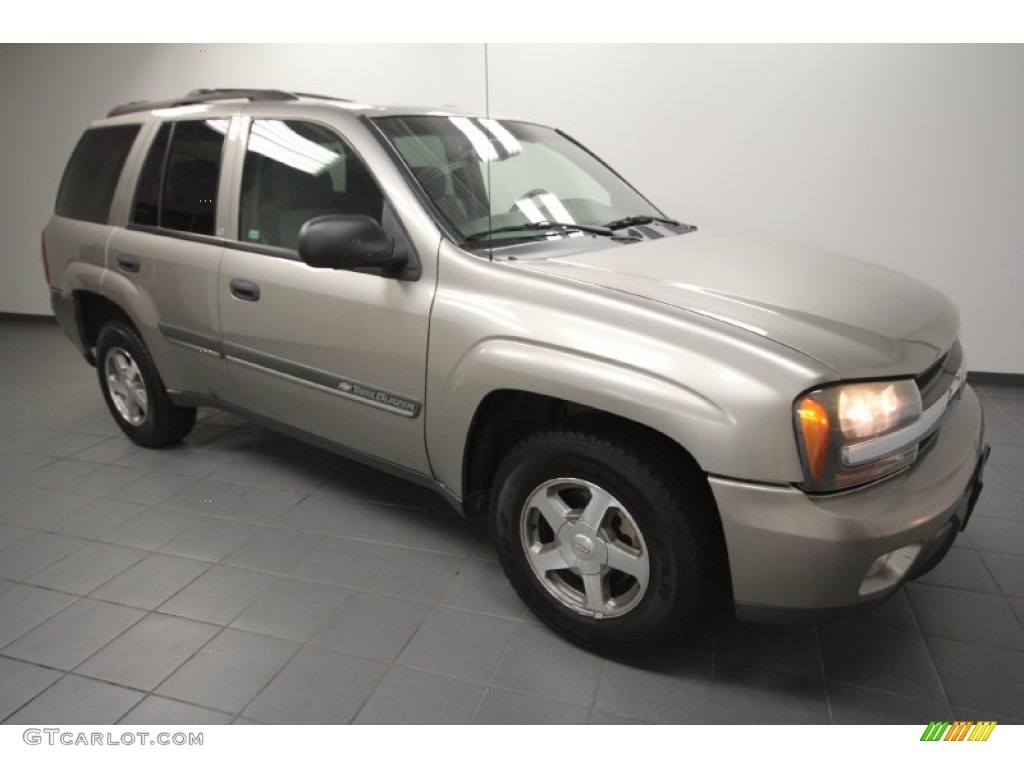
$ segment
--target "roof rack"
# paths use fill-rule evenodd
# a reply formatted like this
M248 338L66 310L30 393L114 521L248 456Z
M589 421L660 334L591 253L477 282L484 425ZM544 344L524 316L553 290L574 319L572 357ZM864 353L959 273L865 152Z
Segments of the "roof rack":
M107 117L113 117L143 111L147 111L217 101L242 99L252 101L290 101L299 98L298 94L277 90L244 89L230 88L214 88L212 89L198 89L191 91L184 97L159 101L135 101L120 105L110 110Z

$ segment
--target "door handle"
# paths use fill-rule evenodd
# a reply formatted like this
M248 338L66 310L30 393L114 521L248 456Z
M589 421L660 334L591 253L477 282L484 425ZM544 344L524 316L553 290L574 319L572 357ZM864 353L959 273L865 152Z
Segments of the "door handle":
M116 260L118 266L121 271L129 273L138 273L140 270L140 263L138 257L132 255L122 254L117 256Z
M239 279L232 279L229 284L230 292L237 298L248 301L258 301L260 297L260 289L258 285L250 281Z

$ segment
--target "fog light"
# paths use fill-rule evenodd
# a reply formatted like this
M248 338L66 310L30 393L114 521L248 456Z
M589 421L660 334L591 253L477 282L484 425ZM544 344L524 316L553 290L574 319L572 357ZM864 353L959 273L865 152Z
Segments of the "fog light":
M859 590L861 596L872 594L892 586L901 580L910 568L917 557L922 546L919 542L901 548L885 554L876 559L869 567Z

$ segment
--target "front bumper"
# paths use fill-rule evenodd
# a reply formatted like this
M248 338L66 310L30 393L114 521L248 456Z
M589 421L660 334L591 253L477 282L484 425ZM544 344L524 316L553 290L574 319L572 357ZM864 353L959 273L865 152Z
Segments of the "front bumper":
M727 547L737 617L759 621L790 621L819 620L879 602L908 580L930 569L943 557L960 529L965 525L981 487L981 475L987 455L981 407L971 387L964 387L961 399L951 406L934 443L913 467L898 476L865 488L833 495L811 496L793 487L767 486L717 478L709 479L720 513ZM880 557L894 553L880 565Z

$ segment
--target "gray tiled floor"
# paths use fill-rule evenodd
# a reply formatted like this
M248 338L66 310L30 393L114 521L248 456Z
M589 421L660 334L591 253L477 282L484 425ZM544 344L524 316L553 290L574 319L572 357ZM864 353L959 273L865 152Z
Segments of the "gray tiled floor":
M826 625L780 626L742 625L721 616L671 650L630 662L599 657L562 641L534 619L508 585L490 550L484 525L456 518L432 494L212 410L201 410L199 424L183 444L164 451L141 450L121 436L103 406L93 373L53 325L0 319L0 355L21 362L0 372L0 722L72 723L804 723L918 723L954 717L1024 722L1024 389L980 387L993 452L984 493L968 530L940 566L875 610Z

